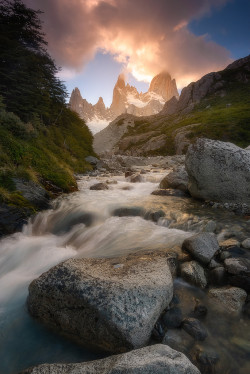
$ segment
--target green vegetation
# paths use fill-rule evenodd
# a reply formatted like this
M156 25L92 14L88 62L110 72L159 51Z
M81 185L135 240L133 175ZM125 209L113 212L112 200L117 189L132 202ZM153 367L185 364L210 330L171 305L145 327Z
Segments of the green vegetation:
M15 184L13 182L13 177L19 177L28 180L32 180L44 185L48 181L66 192L76 190L76 184L74 176L74 172L83 172L92 167L84 160L87 155L93 154L92 147L92 136L86 125L76 114L65 107L57 125L46 126L39 123L23 123L17 116L0 108L0 199L9 201L16 200Z
M92 144L93 138L84 121L75 113L68 109L65 101L67 96L64 84L57 77L58 69L46 49L46 42L41 28L40 11L35 11L29 8L20 0L2 0L0 6L0 48L1 52L0 63L0 201L9 204L20 207L34 208L22 195L16 188L13 178L20 178L33 181L48 189L54 189L66 192L73 191L77 189L74 173L81 173L92 167L84 161L85 157L93 154Z

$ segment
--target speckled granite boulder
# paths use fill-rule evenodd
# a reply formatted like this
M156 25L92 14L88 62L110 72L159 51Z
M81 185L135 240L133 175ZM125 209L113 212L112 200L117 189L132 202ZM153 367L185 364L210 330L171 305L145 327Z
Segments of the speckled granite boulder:
M172 349L168 346L159 344L157 345L151 346L136 350L126 353L109 357L104 359L95 361L71 364L46 364L25 370L21 374L102 374L161 374L200 374L200 372L189 360L185 355Z
M169 305L173 294L173 283L167 255L163 253L142 253L119 258L103 259L70 259L56 266L32 282L29 288L28 307L31 315L67 336L83 344L112 352L123 352L128 350L145 346L148 342L153 328L162 311Z

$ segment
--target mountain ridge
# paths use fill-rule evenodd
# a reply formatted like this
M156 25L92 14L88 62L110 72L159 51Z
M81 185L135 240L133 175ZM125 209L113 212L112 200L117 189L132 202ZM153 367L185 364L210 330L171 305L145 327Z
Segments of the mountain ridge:
M97 103L93 105L89 103L86 99L82 98L79 88L75 88L72 92L69 103L70 108L79 114L87 123L103 121L111 122L118 116L124 113L132 114L138 116L152 115L160 112L164 106L166 101L173 97L179 98L179 96L175 80L171 78L170 74L166 72L162 72L154 77L152 80L148 91L144 93L139 93L135 87L126 82L123 74L119 75L113 90L113 98L110 108L106 107L102 97L100 97Z

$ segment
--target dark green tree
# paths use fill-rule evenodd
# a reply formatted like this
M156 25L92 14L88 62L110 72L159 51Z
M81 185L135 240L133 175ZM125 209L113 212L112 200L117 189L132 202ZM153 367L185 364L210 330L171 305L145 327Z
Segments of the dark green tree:
M54 123L60 112L65 106L66 90L64 85L57 77L58 69L46 49L47 44L42 28L40 17L41 11L37 11L27 7L21 0L1 0L0 7L0 95L3 97L7 110L15 113L24 121L29 121L34 115L38 115L41 120L46 124Z

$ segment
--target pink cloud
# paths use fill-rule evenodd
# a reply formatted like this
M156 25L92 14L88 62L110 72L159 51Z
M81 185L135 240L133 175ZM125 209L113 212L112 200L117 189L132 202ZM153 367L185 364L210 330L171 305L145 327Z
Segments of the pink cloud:
M216 7L223 6L228 0L102 0L25 0L25 3L33 8L44 11L43 19L49 45L50 52L58 64L68 69L81 70L85 64L91 60L97 51L101 49L114 55L117 60L122 62L127 69L138 79L148 81L155 75L163 70L168 70L172 76L177 79L178 86L182 87L191 81L196 80L206 73L223 68L230 60L228 50L209 40L207 36L198 37L191 33L187 26L193 19L197 19L212 11Z

